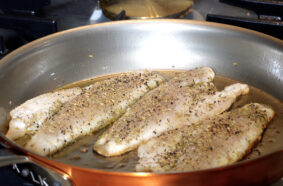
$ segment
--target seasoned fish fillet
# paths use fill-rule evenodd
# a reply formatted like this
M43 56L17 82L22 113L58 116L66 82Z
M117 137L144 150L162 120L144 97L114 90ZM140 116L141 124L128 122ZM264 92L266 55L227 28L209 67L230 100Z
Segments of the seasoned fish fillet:
M9 129L6 135L10 140L15 140L26 135L30 136L34 134L41 126L44 121L58 111L63 104L71 100L82 92L81 88L73 88L69 89L64 89L59 91L43 94L34 98L30 99L14 109L10 113L11 119L9 125Z
M172 84L169 82L152 91L140 100L108 129L100 136L94 146L94 150L105 156L113 156L122 154L133 149L137 148L139 144L159 135L166 131L181 127L185 124L189 125L203 119L222 112L229 108L235 100L237 96L248 93L248 86L243 84L236 84L226 87L224 91L220 92L215 92L212 82L195 84L191 86L181 86L176 83ZM178 82L182 84L184 82Z
M100 129L111 123L123 114L129 106L150 90L156 87L165 80L163 77L157 73L148 71L137 71L133 72L123 73L115 77L111 77L106 80L97 82L86 88L84 92L63 106L58 112L58 113L46 121L43 126L31 139L26 146L27 149L32 151L41 155L50 155L74 140L81 136L83 136Z
M225 113L213 117L207 120L203 120L202 122L176 130L167 131L158 137L152 139L139 147L138 152L139 161L136 167L136 171L168 172L166 171L186 171L203 169L226 165L233 163L241 159L244 155L248 153L255 143L261 139L261 136L268 123L274 116L274 112L270 107L256 103L252 103Z

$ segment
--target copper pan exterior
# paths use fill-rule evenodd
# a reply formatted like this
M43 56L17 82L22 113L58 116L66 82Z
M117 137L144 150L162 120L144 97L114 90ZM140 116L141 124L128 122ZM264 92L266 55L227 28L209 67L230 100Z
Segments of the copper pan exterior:
M266 35L240 28L218 24L183 20L156 20L144 21L126 21L82 27L58 33L38 40L22 47L0 61L0 121L3 121L10 109L27 99L42 93L75 81L99 75L137 69L187 69L202 66L210 66L219 74L234 79L248 83L265 91L282 101L283 97L283 45L282 41ZM70 179L74 185L215 185L265 185L273 183L283 176L283 149L281 148L270 154L262 157L228 166L213 169L189 172L161 174L105 171L85 168L63 163L52 159L39 156L22 148L5 138L4 133L8 123L0 122L2 140L13 149L15 154L23 154L40 165L56 171L63 176ZM236 60L238 64L237 69L232 66ZM88 57L93 54L93 58ZM282 144L282 140L277 142Z
M243 185L269 185L280 179L283 174L283 149L269 155L252 160L239 163L233 165L199 171L163 174L145 173L133 173L113 172L84 168L62 163L45 158L26 151L12 144L9 144L17 151L24 154L33 161L39 164L39 165L55 171L71 180L73 185L97 185L106 186L121 185L130 186L134 185L139 186L161 186L198 185L202 186L211 185L236 185L234 186Z

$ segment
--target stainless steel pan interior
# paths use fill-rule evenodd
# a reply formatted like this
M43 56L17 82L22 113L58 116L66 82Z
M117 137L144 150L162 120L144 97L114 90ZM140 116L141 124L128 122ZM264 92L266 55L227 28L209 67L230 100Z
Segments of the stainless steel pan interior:
M138 69L189 69L201 66L211 66L217 74L233 79L244 82L263 90L280 100L283 100L283 42L263 34L234 27L217 24L183 20L153 20L149 21L126 21L114 23L108 23L78 28L58 33L35 41L17 50L0 61L0 115L1 135L4 139L4 133L7 128L6 120L9 110L26 100L42 93L52 90L69 83L99 75ZM282 141L277 141L277 151L283 148ZM282 129L280 140L283 135ZM282 115L283 113L276 113Z

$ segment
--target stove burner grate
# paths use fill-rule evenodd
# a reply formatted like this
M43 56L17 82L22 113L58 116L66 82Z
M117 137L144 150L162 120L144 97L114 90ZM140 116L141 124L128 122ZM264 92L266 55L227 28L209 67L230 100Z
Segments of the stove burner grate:
M0 1L0 7L1 11L0 16L0 30L1 28L0 37L0 58L2 57L11 51L31 41L53 33L57 32L57 24L53 19L43 18L38 13L41 8L50 4L50 0L10 0L8 1Z
M238 26L258 31L274 36L278 38L283 39L283 1L281 0L273 1L275 0L220 0L220 2L226 3L232 5L237 6L248 9L253 11L258 14L258 19L254 19L235 17L227 16L212 14L207 14L206 20L209 21L227 24Z

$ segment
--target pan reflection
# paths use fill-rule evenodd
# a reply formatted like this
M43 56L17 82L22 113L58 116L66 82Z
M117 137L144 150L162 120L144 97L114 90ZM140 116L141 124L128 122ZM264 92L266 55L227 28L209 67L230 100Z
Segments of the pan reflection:
M133 54L136 60L140 60L144 65L153 66L156 68L184 68L188 66L188 63L191 63L193 61L200 61L202 57L198 55L193 51L189 50L184 43L179 41L173 36L171 37L159 35L155 35L143 41L139 49ZM178 61L178 63L175 62Z

